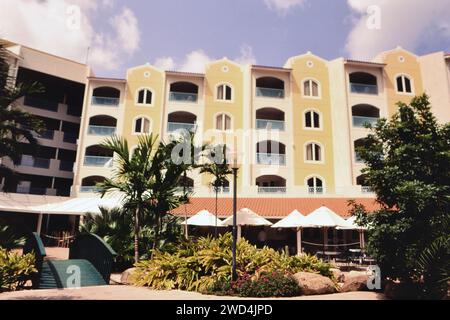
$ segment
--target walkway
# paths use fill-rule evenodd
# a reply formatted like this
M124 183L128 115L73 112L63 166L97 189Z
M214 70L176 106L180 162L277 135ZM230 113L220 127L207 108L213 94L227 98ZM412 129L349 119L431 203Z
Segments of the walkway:
M189 292L173 290L171 291L157 291L139 287L116 285L111 286L89 287L85 287L78 289L62 289L40 290L33 290L5 293L0 293L0 300L235 300L244 298L228 297L223 297L203 295L195 292ZM288 298L291 300L385 300L384 295L372 292L351 292L347 293L341 293L328 295L314 296L307 296Z

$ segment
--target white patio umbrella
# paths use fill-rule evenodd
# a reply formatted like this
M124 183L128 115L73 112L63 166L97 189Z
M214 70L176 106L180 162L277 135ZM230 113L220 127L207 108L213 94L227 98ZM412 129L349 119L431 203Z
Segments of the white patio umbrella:
M196 214L185 221L182 222L183 225L201 226L202 227L216 226L216 216L212 213L207 210L201 210ZM217 219L217 226L219 227L223 227L222 221L219 219Z
M247 208L243 208L237 211L237 219L236 224L238 228L238 240L241 236L241 227L246 225L251 226L271 226L272 223L251 210ZM231 216L222 221L223 225L229 226L233 226L233 216Z
M363 249L364 249L365 245L364 235L364 231L367 230L367 227L357 225L356 222L356 216L349 217L351 218L346 219L347 226L343 227L337 227L337 229L344 230L357 230L359 234L360 248Z
M310 226L305 222L306 217L297 210L294 210L294 211L284 218L273 225L272 224L272 228L296 228L297 230L297 255L301 255L302 251L301 242L303 241L301 240L302 234L302 228Z
M345 219L344 219L334 212L328 208L323 206L313 211L308 215L307 215L304 222L308 224L312 227L317 227L323 229L323 251L325 254L326 240L326 233L328 228L344 227L348 226L348 224Z

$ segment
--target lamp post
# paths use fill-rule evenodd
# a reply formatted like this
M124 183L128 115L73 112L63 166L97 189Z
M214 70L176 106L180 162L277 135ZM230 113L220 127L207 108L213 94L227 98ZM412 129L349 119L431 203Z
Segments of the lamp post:
M235 158L233 162L232 170L233 174L233 219L232 236L233 240L232 245L232 279L233 281L237 280L236 263L237 240L237 176L238 170L237 159Z

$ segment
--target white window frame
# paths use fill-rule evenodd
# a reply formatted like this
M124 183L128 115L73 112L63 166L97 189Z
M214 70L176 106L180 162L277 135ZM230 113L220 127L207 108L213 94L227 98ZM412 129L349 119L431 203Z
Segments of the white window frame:
M326 193L326 186L325 179L321 176L316 174L312 174L312 175L307 176L304 181L304 184L306 187L309 194L309 190L310 186L308 184L308 180L312 178L314 179L314 188L317 188L317 179L320 179L322 182L322 193L316 193L316 191L315 189L314 195L325 195Z
M142 115L141 115L134 117L132 124L132 135L147 135L151 134L152 130L152 120L146 116ZM144 119L149 121L149 131L148 133L142 132L135 132L136 125L136 121L140 119ZM143 128L142 126L141 129Z
M415 88L413 78L408 75L403 73L401 74L397 74L395 77L395 83L396 93L398 94L411 96L415 95ZM405 82L406 77L410 82L411 90L411 92L401 91L399 91L397 80L400 76L402 80L403 89L406 89Z
M301 88L302 96L303 98L312 99L322 99L321 82L316 79L312 78L309 78L305 79L301 82L302 84ZM310 82L310 90L312 95L312 83L314 82L317 84L318 88L318 96L308 95L306 95L305 88L305 84L306 82Z
M305 163L314 164L324 164L325 162L325 153L323 144L319 142L315 141L309 141L304 144L304 161ZM307 157L307 148L309 144L314 144L319 146L320 148L320 156L321 160L308 160ZM315 152L313 152L313 158L315 158Z
M234 87L229 83L222 83L224 82L217 84L215 87L214 98L215 96L215 101L219 102L228 103L233 103L234 101ZM223 99L219 99L218 94L219 87L223 87L224 91L224 97L226 97L226 87L229 87L231 90L231 100Z
M155 95L153 90L152 89L147 87L142 87L144 88L139 88L136 92L136 98L135 103L137 106L141 106L150 107L154 106ZM146 101L147 96L147 92L150 91L152 96L151 103L152 104L143 103L139 103L139 93L144 90L145 91L144 94L144 101Z
M308 109L304 111L303 116L303 128L304 130L308 130L323 131L323 113L316 109ZM318 114L319 118L319 126L318 128L312 127L307 127L306 122L306 115L309 113L311 113L314 112ZM314 118L312 118L312 123L313 125Z
M213 118L213 127L215 131L220 132L229 132L233 131L234 124L233 117L230 113L226 112L219 112L215 114ZM222 129L217 129L216 125L217 123L217 117L222 115L230 117L230 124L231 128L230 129L220 130ZM225 125L225 116L222 120L222 124Z

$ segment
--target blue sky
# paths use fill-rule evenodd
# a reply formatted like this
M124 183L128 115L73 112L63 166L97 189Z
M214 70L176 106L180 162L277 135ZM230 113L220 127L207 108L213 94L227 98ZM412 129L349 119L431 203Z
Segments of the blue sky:
M341 56L362 59L371 59L380 51L394 48L399 45L418 54L436 51L450 51L450 4L448 0L230 0L60 0L0 0L0 36L33 47L82 62L86 60L86 48L90 47L89 61L98 76L124 77L127 68L149 62L165 69L201 71L206 62L226 56L239 62L282 66L289 57L310 51L326 59L333 59Z

